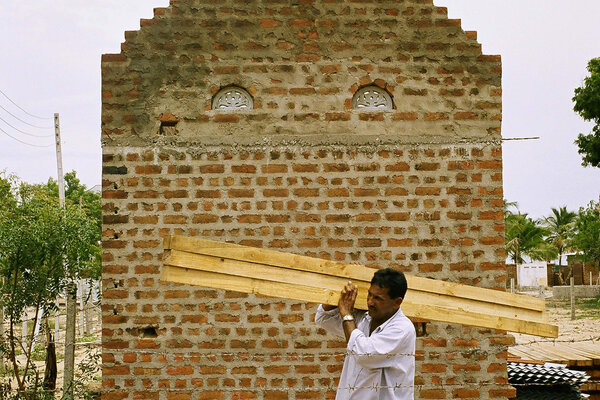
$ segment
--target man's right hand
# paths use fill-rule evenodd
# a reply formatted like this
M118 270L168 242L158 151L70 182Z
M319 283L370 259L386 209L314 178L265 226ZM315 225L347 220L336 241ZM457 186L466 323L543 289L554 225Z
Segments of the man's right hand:
M349 283L342 289L338 305L339 311L341 316L350 315L354 312L354 306L358 291L358 287L351 282L347 282Z

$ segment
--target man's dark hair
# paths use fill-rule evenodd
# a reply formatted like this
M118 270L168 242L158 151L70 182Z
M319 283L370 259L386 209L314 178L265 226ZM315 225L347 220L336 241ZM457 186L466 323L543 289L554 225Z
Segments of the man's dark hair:
M400 297L404 298L407 290L407 282L403 272L395 270L391 268L387 268L376 271L371 281L371 285L376 285L382 288L387 288L389 297L393 299Z

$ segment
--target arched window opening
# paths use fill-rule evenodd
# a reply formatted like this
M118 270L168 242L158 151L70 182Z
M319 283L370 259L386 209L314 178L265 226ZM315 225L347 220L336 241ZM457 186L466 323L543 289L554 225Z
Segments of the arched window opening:
M222 89L214 96L212 104L212 110L242 110L253 109L253 100L249 93L243 88L233 86L229 86Z

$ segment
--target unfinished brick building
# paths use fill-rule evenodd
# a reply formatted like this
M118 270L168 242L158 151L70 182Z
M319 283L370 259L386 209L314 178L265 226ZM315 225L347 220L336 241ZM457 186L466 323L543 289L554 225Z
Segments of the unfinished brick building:
M448 19L446 9L434 6L431 0L305 0L172 0L168 8L155 9L155 18L141 21L141 30L126 33L121 53L102 56L103 232L103 399L333 399L343 358L344 344L313 325L315 305L159 282L163 236L176 233L379 267L391 266L412 274L505 290L501 136L501 57L482 55L475 33L462 31L459 20ZM504 332L431 322L417 342L416 398L427 399L505 399L514 393L506 381L506 347L513 339Z

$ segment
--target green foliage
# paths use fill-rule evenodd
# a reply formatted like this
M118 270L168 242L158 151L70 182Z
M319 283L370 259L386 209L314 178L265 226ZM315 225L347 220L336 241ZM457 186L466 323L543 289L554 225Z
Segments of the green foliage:
M14 177L0 176L0 306L8 323L8 334L1 347L0 352L7 355L12 364L12 373L24 398L31 398L27 394L31 389L34 394L41 383L31 361L42 356L29 345L19 349L21 340L15 328L27 309L34 309L36 317L42 310L47 316L54 309L56 296L64 291L67 284L81 278L98 277L100 269L100 224L99 215L100 205L99 196L87 196L84 188L73 172L70 178L72 195L81 197L81 202L66 201L64 207L60 206L58 198L51 185L32 185L21 183ZM25 356L25 363L19 363L15 357L20 350ZM89 203L87 207L82 206L84 196ZM33 333L35 326L29 330Z
M555 247L545 241L545 238L549 235L549 230L541 226L539 222L528 217L526 213L523 214L518 211L514 214L508 207L505 211L505 224L506 228L505 237L505 245L508 256L517 264L523 263L523 256L527 256L533 260L548 260L556 257L557 251Z
M599 263L600 268L600 203L590 202L587 207L580 208L575 223L575 234L573 238L573 247L581 252L583 261Z
M95 336L91 334L87 334L83 336L76 338L76 343L86 343L93 342L99 339Z
M593 122L595 125L593 128L593 133L585 135L580 133L575 141L578 146L578 152L583 156L582 165L587 166L600 167L600 58L594 58L588 62L587 69L591 75L585 78L583 86L576 88L572 99L574 103L574 111L578 113L584 120Z
M559 259L559 267L561 263L562 254L570 248L571 242L574 232L574 222L576 217L576 213L567 210L565 206L558 209L554 208L551 209L552 215L543 219L543 221L545 226L548 231L548 236L546 237L546 241L555 247L557 251Z

